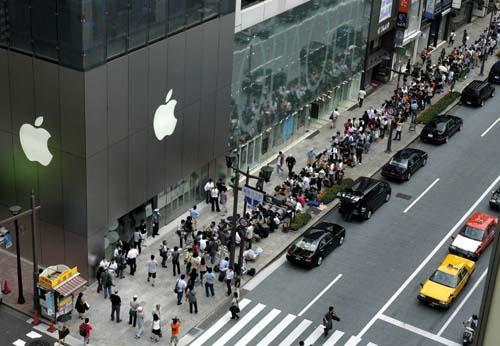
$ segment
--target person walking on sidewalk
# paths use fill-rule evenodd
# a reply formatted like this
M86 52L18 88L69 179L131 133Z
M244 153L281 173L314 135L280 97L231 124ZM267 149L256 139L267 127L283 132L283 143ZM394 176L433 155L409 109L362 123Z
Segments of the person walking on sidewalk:
M204 186L204 190L206 194L206 203L209 204L210 202L210 196L211 196L210 192L211 190L215 185L212 179L208 179L208 180Z
M468 39L469 41L469 37L467 31L468 30L464 30L462 40L462 45L465 46L466 46Z
M231 284L234 277L234 271L232 267L233 266L229 266L225 274L225 280L227 288L227 293L228 297L232 293Z
M286 162L288 170L288 176L291 177L293 173L293 169L296 163L296 160L294 156L290 155L286 158Z
M153 287L155 286L155 282L157 270L158 263L156 260L154 255L152 255L151 254L150 259L147 263L148 271L147 283L151 281L151 283Z
M396 124L395 123L396 132L395 137L392 139L395 140L401 141L402 127L403 125L400 119L397 119L395 120Z
M135 248L137 248L139 255L141 252L141 246L143 237L142 236L140 227L136 227L134 232L133 235L133 241Z
M283 167L285 159L284 155L280 150L277 156L276 168L277 174L279 174L284 171Z
M231 319L239 319L238 313L240 312L239 303L238 294L239 293L235 292L234 293L229 310L231 313Z
M336 314L333 306L330 306L328 311L323 318L324 334L325 337L327 337L329 332L333 327L333 320L338 321L340 321L340 319Z
M191 217L194 230L195 229L197 229L197 220L198 220L200 216L200 212L197 210L197 206L195 204L193 207L189 209L189 216Z
M58 329L58 345L61 346L65 346L65 339L69 334L70 332L67 326L66 327L66 322L63 322L62 326Z
M85 318L84 322L80 324L79 329L79 333L83 338L83 344L84 346L88 344L89 344L91 330L94 328L92 326L89 322L89 318Z
M84 319L84 315L87 310L88 310L88 306L86 302L83 297L83 293L81 291L78 295L75 305L75 308L79 315L79 319Z
M176 246L175 246L172 253L172 258L173 276L175 276L181 273L180 268L180 252L178 247Z
M132 326L134 329L136 327L137 319L137 310L139 306L139 302L137 301L138 297L137 295L134 295L132 300L130 301L129 316L129 325L133 325Z
M340 114L337 108L335 108L335 110L331 112L330 119L332 123L331 126L332 129L334 129L336 128L336 124L338 117L339 119Z
M454 46L456 37L456 33L452 30L449 35L448 44L448 46Z
M198 312L197 300L196 293L194 289L194 287L189 287L189 288L186 293L186 300L189 304L189 311L191 315L193 312L193 307L194 309L194 313L197 314Z
M101 279L103 287L104 293L104 298L107 299L109 295L110 297L112 292L111 287L114 286L112 281L112 277L107 269L102 274Z
M136 270L136 259L139 254L138 250L137 250L134 245L128 252L127 255L127 260L130 267L130 275L133 276Z
M210 192L211 196L211 208L212 212L216 211L216 212L220 213L219 198L219 190L215 187L213 187Z
M119 323L121 322L120 315L121 299L119 295L118 294L118 289L115 289L113 295L112 293L110 297L111 305L111 321L114 321L116 314L116 322Z
M161 245L160 246L159 250L160 256L162 259L161 264L162 268L167 268L167 266L168 254L169 250L167 246L167 241L165 240L163 240Z
M185 280L185 276L186 275L182 274L179 279L177 279L174 291L177 295L177 305L181 305L182 303L182 298L185 290L187 286L187 284Z
M213 298L215 294L214 289L215 276L211 267L209 267L204 275L204 281L206 297L209 297L209 291L210 293Z
M152 331L151 341L155 342L159 342L161 337L162 337L161 328L161 322L160 318L157 314L153 314Z
M172 323L170 324L171 330L171 334L170 345L173 346L177 346L179 341L180 330L181 326L180 320L176 317L175 316L172 320Z
M222 216L226 215L227 211L227 189L225 189L220 191L220 201L222 212Z
M136 333L135 338L138 339L142 336L144 329L144 310L142 306L139 306L137 309L137 316Z
M360 109L363 105L364 99L366 96L366 91L364 89L360 89L358 93L358 104Z

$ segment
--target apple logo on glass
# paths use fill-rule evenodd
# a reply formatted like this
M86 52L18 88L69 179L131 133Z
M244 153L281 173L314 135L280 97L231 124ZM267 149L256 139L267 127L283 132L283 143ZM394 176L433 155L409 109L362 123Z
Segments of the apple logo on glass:
M171 98L173 90L171 89L167 94L164 105L159 106L155 113L153 125L155 134L158 140L160 141L166 136L172 135L175 129L177 122L177 120L174 114L175 108L177 101Z
M53 157L48 148L48 140L51 136L49 132L43 128L40 128L43 122L43 116L38 116L34 123L36 127L26 123L21 126L19 134L20 138L21 146L28 160L39 162L41 165L46 166L50 163Z

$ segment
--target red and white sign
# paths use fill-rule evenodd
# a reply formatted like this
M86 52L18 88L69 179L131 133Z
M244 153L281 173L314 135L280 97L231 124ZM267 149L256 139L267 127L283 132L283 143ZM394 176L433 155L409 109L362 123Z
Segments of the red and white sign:
M399 0L399 4L398 11L400 13L408 13L410 8L410 0Z

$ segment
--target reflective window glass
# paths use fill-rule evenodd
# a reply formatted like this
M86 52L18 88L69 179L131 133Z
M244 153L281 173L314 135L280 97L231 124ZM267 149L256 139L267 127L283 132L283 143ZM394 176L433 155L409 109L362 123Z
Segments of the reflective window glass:
M128 2L121 0L108 0L107 3L106 13L107 45L107 59L117 55L122 54L126 51L127 47L128 23Z
M129 21L128 26L129 30L128 43L128 49L133 49L145 45L146 41L148 27L148 0L129 0L130 7L129 8Z
M83 53L83 62L84 68L89 68L103 63L106 59L106 19L105 15L106 11L103 2L98 2L90 0L84 0L82 3L82 18L81 22L83 37L82 49Z
M11 35L11 46L22 50L31 51L31 46L30 23L30 19L29 0L9 0L9 15L10 23L9 23Z
M56 5L56 0L33 0L31 3L32 8L31 13L32 17L31 19L32 23L33 47L37 56L52 59L57 59L57 27L56 14L57 10Z
M63 0L58 0L57 9L58 7L58 14L57 18L60 61L61 64L65 66L70 66L78 68L82 68L82 29L83 29L81 20L82 18L82 7L77 2L70 2Z
M202 9L203 1L201 0L186 0L186 24L187 26L191 26L201 22L202 18Z
M202 16L204 21L214 17L218 15L219 11L220 0L203 0Z
M169 19L168 24L168 32L171 33L178 31L184 28L185 24L186 4L184 0L168 0L168 15Z
M167 0L150 0L149 7L149 42L154 40L166 36L167 14Z

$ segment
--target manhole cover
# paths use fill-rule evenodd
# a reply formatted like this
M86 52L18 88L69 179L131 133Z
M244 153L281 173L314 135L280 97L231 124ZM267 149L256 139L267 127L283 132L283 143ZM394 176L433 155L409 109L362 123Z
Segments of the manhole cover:
M28 346L51 346L50 342L42 340L33 340L35 341L31 341L26 344Z
M397 198L406 199L404 200L409 200L413 197L412 196L406 194L398 193L396 195Z

